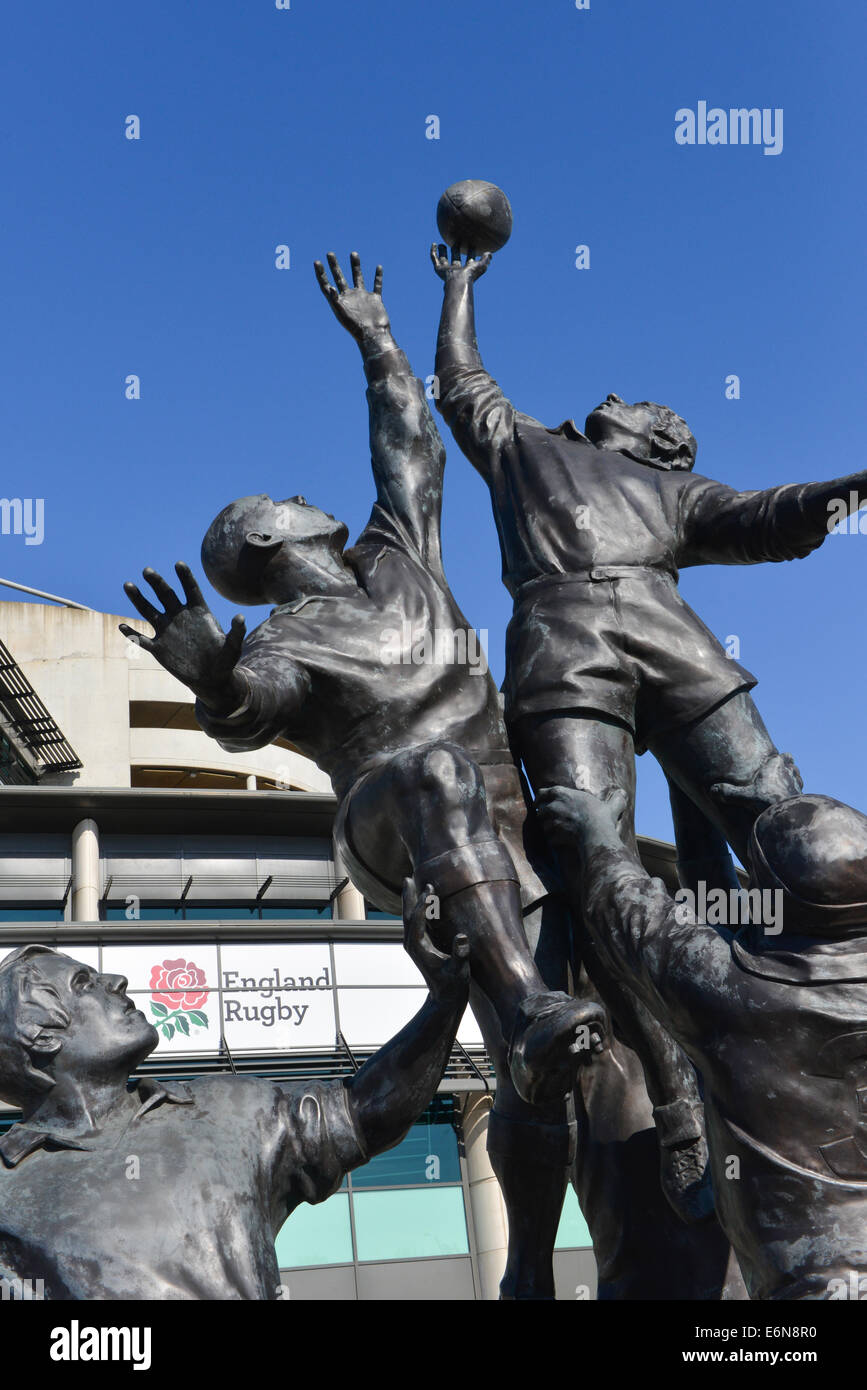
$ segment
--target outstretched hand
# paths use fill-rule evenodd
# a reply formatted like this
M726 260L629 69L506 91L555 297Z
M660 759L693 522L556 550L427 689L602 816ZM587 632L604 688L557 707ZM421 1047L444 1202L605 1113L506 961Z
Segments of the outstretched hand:
M471 284L486 272L492 260L492 253L488 252L477 258L472 250L467 253L466 260L462 263L460 250L452 250L450 261L447 247L443 244L432 243L431 248L431 260L436 274L445 282L461 280Z
M334 281L332 285L322 261L315 261L314 266L318 283L339 322L348 330L357 341L389 331L390 323L381 296L383 274L381 264L376 267L373 291L366 291L359 254L352 251L350 258L353 286L349 286L335 253L328 253L327 259Z
M422 974L433 999L446 1004L467 1002L470 977L468 938L464 934L455 935L450 956L445 954L433 945L426 927L428 910L438 911L438 901L432 885L428 884L420 894L411 878L406 878L403 888L404 944L408 954Z
M160 612L131 581L124 584L124 590L138 612L154 629L154 638L147 637L124 623L119 624L122 634L156 658L167 671L181 681L207 704L215 708L232 703L232 676L239 657L246 630L243 615L235 615L228 634L224 633L205 601L197 582L188 566L181 561L174 566L187 601L184 605L166 580L152 568L146 568L142 573L165 610Z

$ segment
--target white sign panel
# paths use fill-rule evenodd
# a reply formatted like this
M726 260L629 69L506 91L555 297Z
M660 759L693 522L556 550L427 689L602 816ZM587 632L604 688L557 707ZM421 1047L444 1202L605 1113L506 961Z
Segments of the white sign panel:
M340 986L399 985L425 988L424 980L415 964L401 945L382 943L334 943L335 972Z
M416 989L393 988L387 989L355 988L337 990L341 1030L350 1047L375 1047L381 1045L404 1027L423 1005L427 996L424 987Z
M159 1033L158 1054L218 1054L222 1035L233 1054L328 1050L336 1046L338 1025L351 1049L380 1047L409 1022L426 1001L426 989L421 974L400 945L388 943L253 943L185 943L173 940L147 945L106 944L102 947L64 942L64 951L97 970L127 978L129 995ZM471 1011L467 1009L457 1037L466 1046L481 1046L481 1035Z
M221 946L221 984L224 1033L229 1050L278 1051L333 1048L336 1038L332 968L328 943L323 944L232 946Z

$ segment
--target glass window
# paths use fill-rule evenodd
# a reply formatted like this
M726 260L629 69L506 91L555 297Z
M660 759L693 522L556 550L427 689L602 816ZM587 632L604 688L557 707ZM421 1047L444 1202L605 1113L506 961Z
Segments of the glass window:
M580 1248L591 1247L592 1243L588 1227L581 1211L576 1194L570 1184L567 1191L554 1249Z
M412 1126L404 1140L394 1148L377 1156L352 1173L353 1189L375 1187L460 1182L461 1178L457 1137L451 1122L450 1114L433 1110L420 1122Z
M23 785L35 783L37 779L35 774L19 755L17 751L5 733L0 732L0 785Z
M399 916L394 913L378 909L371 903L365 899L365 915L367 920L398 921L402 920Z
M37 907L27 904L23 904L19 906L6 906L0 910L0 921L64 921L64 909L61 905L42 907Z
M140 905L136 918L127 917L127 906L105 905L104 920L110 921L125 920L151 921L156 920L178 921L183 920L229 920L247 922L262 920L299 920L332 917L332 906L330 902L298 903L266 907L255 904L199 904L175 903Z
M155 907L139 906L136 911L124 905L120 907L106 906L104 910L104 920L110 921L125 920L158 920L181 921L183 916L182 908L176 904Z
M387 1191L359 1191L352 1194L359 1261L370 1261L465 1254L469 1251L463 1193L462 1187L431 1186Z
M349 1263L353 1260L348 1193L338 1192L321 1204L313 1205L302 1203L285 1222L276 1239L277 1260L279 1268L292 1268L304 1266Z
M262 920L322 918L330 919L332 915L332 904L329 900L299 904L295 903L286 906L274 907L261 907L259 914Z

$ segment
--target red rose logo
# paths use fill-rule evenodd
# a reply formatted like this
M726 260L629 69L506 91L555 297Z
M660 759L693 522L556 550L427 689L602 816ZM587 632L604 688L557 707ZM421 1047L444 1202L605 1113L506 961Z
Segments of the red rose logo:
M150 986L155 1000L163 1003L172 1010L194 1010L207 1001L207 992L202 988L205 984L205 973L192 962L186 962L181 958L177 960L166 960L152 968Z
M204 971L192 963L180 958L176 960L164 960L161 964L152 966L150 985L152 996L151 1010L155 1017L156 1025L168 1041L176 1030L189 1037L191 1023L208 1028L208 1019L199 1007L207 1002L208 996Z

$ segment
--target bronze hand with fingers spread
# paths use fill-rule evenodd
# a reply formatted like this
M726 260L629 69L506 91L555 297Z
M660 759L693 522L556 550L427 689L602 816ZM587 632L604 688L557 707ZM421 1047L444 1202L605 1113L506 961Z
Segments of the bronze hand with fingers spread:
M155 630L151 639L122 622L120 629L125 636L156 658L167 671L185 684L210 708L228 710L238 705L241 689L234 674L246 632L246 623L242 615L235 615L228 634L224 633L205 601L197 582L188 566L181 561L175 566L186 600L185 605L164 578L153 569L145 568L143 575L164 607L161 613L131 581L124 585L125 592L141 615Z

